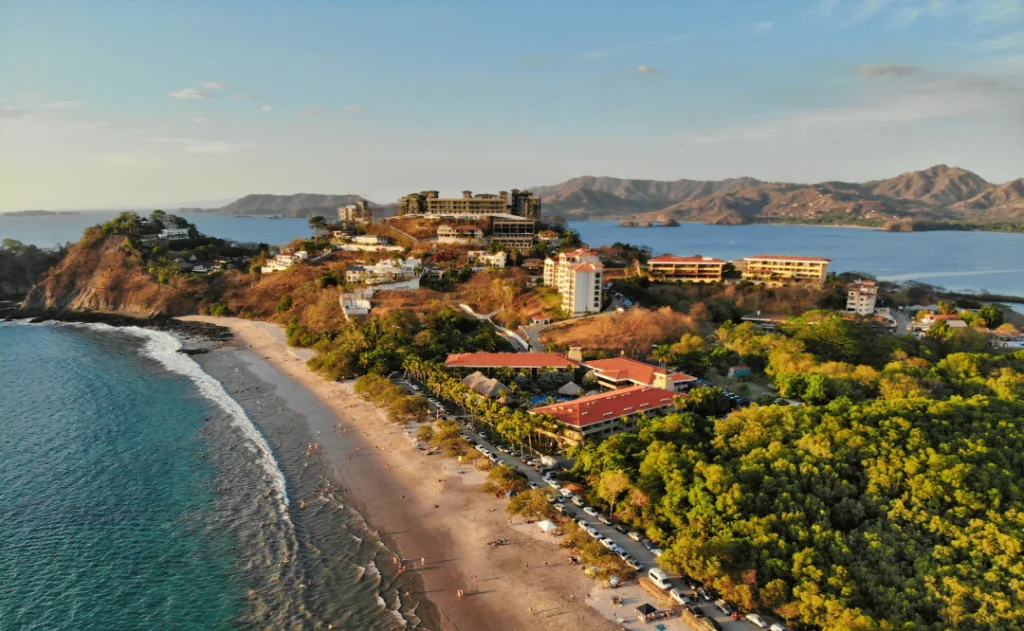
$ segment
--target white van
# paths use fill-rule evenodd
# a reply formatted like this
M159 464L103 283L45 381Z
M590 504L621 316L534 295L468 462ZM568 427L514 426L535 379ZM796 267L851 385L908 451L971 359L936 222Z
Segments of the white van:
M659 568L651 568L648 574L650 581L660 589L665 590L669 590L672 586L667 574Z

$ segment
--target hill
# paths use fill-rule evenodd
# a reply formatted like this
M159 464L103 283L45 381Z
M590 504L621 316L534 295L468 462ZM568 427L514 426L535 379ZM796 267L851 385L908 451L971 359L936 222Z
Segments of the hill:
M750 177L713 181L680 180L674 181L637 180L584 176L557 185L537 187L532 190L542 196L546 215L579 220L613 220L665 221L670 220L726 224L765 223L807 223L885 226L895 229L907 229L958 224L968 227L1013 223L1024 221L1024 178L998 185L990 183L970 171L939 164L928 169L900 174L892 178L861 183L829 182L810 184L761 182Z
M331 218L336 217L338 207L361 201L367 201L371 207L381 207L358 195L338 194L313 194L302 193L289 195L263 194L249 194L220 208L218 212L226 214L241 215L270 215L274 214L290 217L305 217L328 213Z

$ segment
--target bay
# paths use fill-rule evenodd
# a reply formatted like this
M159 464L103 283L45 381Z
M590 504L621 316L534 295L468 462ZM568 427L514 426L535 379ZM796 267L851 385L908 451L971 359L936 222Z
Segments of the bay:
M619 242L650 247L655 254L704 255L729 260L760 254L781 254L825 257L832 260L829 270L835 272L858 271L889 281L919 281L957 291L981 291L1003 295L1024 296L1024 234L942 231L898 233L877 230L820 226L768 225L725 226L701 224L686 224L669 228L624 228L613 222L570 222L569 226L588 244L595 247Z

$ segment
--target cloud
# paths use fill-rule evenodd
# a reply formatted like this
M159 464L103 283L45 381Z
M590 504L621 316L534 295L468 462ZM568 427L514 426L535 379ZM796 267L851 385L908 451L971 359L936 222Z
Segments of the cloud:
M297 112L302 115L313 116L321 114L326 111L326 107L322 105L313 105Z
M886 76L907 77L916 73L918 69L916 66L906 65L891 65L884 64L880 65L863 65L856 68L856 72L860 77L869 78Z
M135 167L151 167L164 166L163 161L157 156L145 153L127 153L103 153L92 156L90 160L95 163L124 168Z
M259 97L247 94L236 94L227 97L226 96L227 100L236 101L255 101L259 100Z
M171 92L168 96L175 99L192 100L204 100L213 98L211 94L192 88L185 88L175 92Z
M200 82L200 87L211 90L222 90L228 87L227 83L216 81L212 81L208 82Z
M1003 25L1024 22L1024 0L978 0L971 5L977 11L972 21L975 25Z
M771 31L774 27L774 22L770 21L763 21L754 24L751 28L754 32L765 33Z
M985 50L1000 51L1016 49L1024 49L1024 31L1016 31L1018 32L1007 33L986 41L982 42L979 46Z
M204 117L195 117L197 118L193 118L193 122L197 124L200 124L205 123L209 121L209 119Z
M180 146L184 152L191 154L222 154L234 152L237 148L229 143L222 141L215 141L187 138L165 137L149 138L149 142Z
M845 26L853 26L858 25L871 19L893 2L893 0L860 0L859 4L855 8L852 16Z
M655 68L651 66L645 64L640 64L633 70L639 74L651 76L658 74L659 71Z
M838 9L842 2L842 0L821 0L821 1L812 6L812 12L823 18L828 18Z
M908 26L920 17L925 14L925 10L920 8L910 7L905 7L896 11L891 20L890 24L895 28L900 28Z
M361 105L350 105L345 107L345 111L356 113L365 113L371 111L367 106Z
M39 107L62 109L69 109L81 107L85 105L85 103L81 101L59 101L57 102L53 102L48 104L42 105Z
M84 125L85 129L92 131L103 129L106 129L112 127L111 123L107 121L98 121Z
M260 110L265 112L269 112L273 110L273 106L269 105L261 105Z
M27 111L22 109L0 108L0 119L15 119L22 118L28 115Z
M681 142L693 145L739 145L764 141L792 143L805 141L828 142L860 137L873 132L889 134L891 130L932 121L968 117L986 121L996 115L1013 116L1024 106L1024 91L1015 86L985 76L969 75L924 81L918 80L889 84L899 89L865 90L861 103L856 105L807 111L761 123L729 127L710 133L701 133L677 139Z

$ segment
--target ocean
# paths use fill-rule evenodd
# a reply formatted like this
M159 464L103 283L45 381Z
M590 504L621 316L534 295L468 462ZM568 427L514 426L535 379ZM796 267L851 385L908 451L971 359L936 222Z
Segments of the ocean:
M414 576L397 576L396 558L351 504L344 489L333 489L300 414L285 410L272 388L216 351L205 357L225 375L221 384L188 355L176 352L182 345L168 333L94 325L0 324L0 631L49 630L114 630L325 629L436 629L433 606L418 595Z

